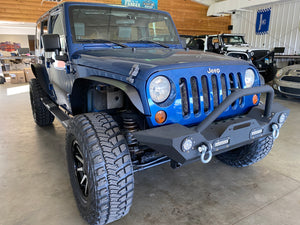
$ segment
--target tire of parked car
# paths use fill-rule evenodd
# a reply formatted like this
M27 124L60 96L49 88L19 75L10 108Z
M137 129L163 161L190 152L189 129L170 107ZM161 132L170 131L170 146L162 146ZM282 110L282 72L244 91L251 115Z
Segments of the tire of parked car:
M30 98L32 111L34 119L37 125L42 126L47 126L52 124L55 118L51 113L44 105L41 100L41 98L47 98L47 94L44 92L39 83L37 79L32 79L29 83L30 89Z
M264 77L266 83L269 82L273 80L275 76L277 71L277 67L273 65L268 65L266 69L266 71Z
M216 156L218 159L224 163L233 167L245 167L253 164L259 161L265 157L270 151L272 149L273 143L273 138L272 136L268 136L263 138L259 139L248 145L243 146L228 152L223 153Z
M72 119L68 128L66 136L66 152L70 179L77 205L82 216L90 224L103 225L118 220L128 213L132 204L134 185L133 169L130 154L124 137L121 133L117 123L113 119L109 114L102 113L89 113L76 116Z

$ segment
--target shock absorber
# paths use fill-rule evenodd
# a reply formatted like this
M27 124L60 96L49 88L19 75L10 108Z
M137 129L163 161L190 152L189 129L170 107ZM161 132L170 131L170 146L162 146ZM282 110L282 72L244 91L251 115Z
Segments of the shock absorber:
M139 151L138 144L138 143L137 139L133 136L133 132L137 131L138 130L138 126L136 122L133 118L123 118L123 126L125 133L125 137L127 141L127 142L130 152L135 153Z

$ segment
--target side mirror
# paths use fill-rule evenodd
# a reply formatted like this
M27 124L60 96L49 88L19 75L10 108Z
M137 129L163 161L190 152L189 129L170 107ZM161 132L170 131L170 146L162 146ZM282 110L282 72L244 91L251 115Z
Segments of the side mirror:
M61 51L60 38L58 34L45 34L43 35L42 36L42 41L45 52L56 52L56 54L60 52L58 51Z
M285 47L275 47L273 50L274 53L284 53L285 49Z

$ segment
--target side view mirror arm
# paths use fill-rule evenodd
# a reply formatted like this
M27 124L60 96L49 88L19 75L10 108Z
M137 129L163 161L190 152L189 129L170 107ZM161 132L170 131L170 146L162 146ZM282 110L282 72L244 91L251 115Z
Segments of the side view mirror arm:
M66 62L68 61L68 56L65 52L63 55L56 54L55 59L58 60Z

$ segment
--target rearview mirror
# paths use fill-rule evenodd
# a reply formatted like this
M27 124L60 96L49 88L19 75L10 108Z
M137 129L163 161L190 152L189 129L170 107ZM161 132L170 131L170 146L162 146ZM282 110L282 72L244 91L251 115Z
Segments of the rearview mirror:
M45 34L43 35L42 36L42 41L45 53L46 52L54 52L59 53L57 52L61 51L60 38L58 34Z

